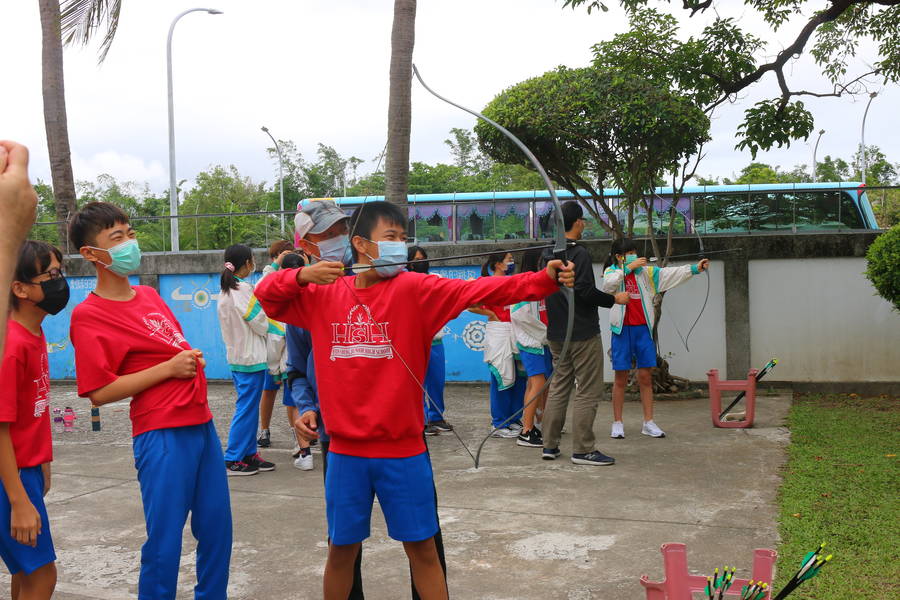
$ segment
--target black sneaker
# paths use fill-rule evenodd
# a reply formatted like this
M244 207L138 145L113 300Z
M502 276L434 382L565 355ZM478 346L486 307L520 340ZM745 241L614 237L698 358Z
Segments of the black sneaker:
M533 428L526 433L520 433L517 438L517 445L525 447L543 447L543 440L540 432L535 428Z
M427 436L435 436L439 434L441 430L432 424L427 424L424 430L424 434Z
M439 431L444 432L448 432L453 430L453 426L444 420L438 420L440 421L435 421L428 424L434 427Z
M258 471L265 472L275 471L276 465L263 459L258 452L254 455L245 457L244 462L258 469Z
M257 439L257 446L267 448L271 446L270 429L262 429L259 433Z
M575 464L599 466L609 466L615 464L615 459L602 453L597 450L595 450L588 453L573 453L571 457L571 462Z
M542 452L542 460L554 460L559 457L561 453L558 448L544 448Z
M242 461L226 461L225 463L227 476L246 476L255 475L260 471L256 466L248 464Z

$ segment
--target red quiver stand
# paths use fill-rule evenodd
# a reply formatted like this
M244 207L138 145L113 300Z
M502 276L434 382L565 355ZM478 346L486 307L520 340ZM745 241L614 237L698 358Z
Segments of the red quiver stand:
M707 373L709 390L710 408L713 425L720 428L747 428L752 427L755 414L755 401L758 369L749 369L747 380L718 380L718 369L712 369ZM738 421L723 421L719 419L722 409L722 391L744 392L745 409L745 419Z

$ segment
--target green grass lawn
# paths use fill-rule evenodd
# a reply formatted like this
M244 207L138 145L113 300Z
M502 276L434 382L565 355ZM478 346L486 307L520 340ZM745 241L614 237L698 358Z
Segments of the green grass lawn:
M804 555L823 541L827 542L826 551L835 557L816 577L804 583L791 595L789 599L842 600L893 600L900 597L900 470L897 456L900 452L900 401L895 398L863 398L851 396L802 396L795 399L788 418L791 438L783 484L779 494L779 528L782 542L778 549L777 577L774 588L779 591L795 572Z

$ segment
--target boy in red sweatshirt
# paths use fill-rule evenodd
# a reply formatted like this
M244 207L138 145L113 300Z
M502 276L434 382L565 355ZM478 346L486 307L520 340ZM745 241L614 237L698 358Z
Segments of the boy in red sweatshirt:
M325 600L347 598L352 580L353 564L361 542L368 537L373 499L377 494L390 537L402 542L410 561L415 586L423 600L447 598L447 588L432 539L438 528L432 473L423 438L424 416L421 406L422 386L433 337L444 324L472 304L503 304L540 300L558 291L558 283L573 285L573 268L555 259L544 271L508 277L462 281L406 271L402 262L406 261L406 215L397 206L384 202L370 202L357 209L350 222L356 223L351 242L355 262L372 267L345 278L343 263L323 261L300 269L278 271L262 281L256 289L257 298L270 317L311 331L320 405L331 439L326 488L326 504L330 544L324 579ZM301 416L297 428L314 438L317 425L314 411Z

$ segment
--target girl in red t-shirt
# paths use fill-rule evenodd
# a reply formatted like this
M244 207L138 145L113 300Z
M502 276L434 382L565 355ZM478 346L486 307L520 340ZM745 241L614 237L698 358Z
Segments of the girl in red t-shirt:
M510 418L523 406L525 386L525 378L520 376L521 364L515 358L515 344L511 324L510 311L508 306L490 305L471 306L468 311L488 317L484 346L484 360L488 365L490 372L490 402L493 437L516 438L523 428L521 422ZM511 253L496 253L489 256L482 267L481 276L505 277L514 273L515 264Z
M12 575L12 588L28 598L51 598L56 582L55 553L43 498L50 489L50 463L52 459L52 441L49 411L49 374L46 342L41 326L46 315L59 313L69 301L69 288L62 271L62 255L59 249L44 242L26 241L20 251L10 295L12 308L7 325L7 336L0 377L7 385L0 387L0 514L0 554Z

